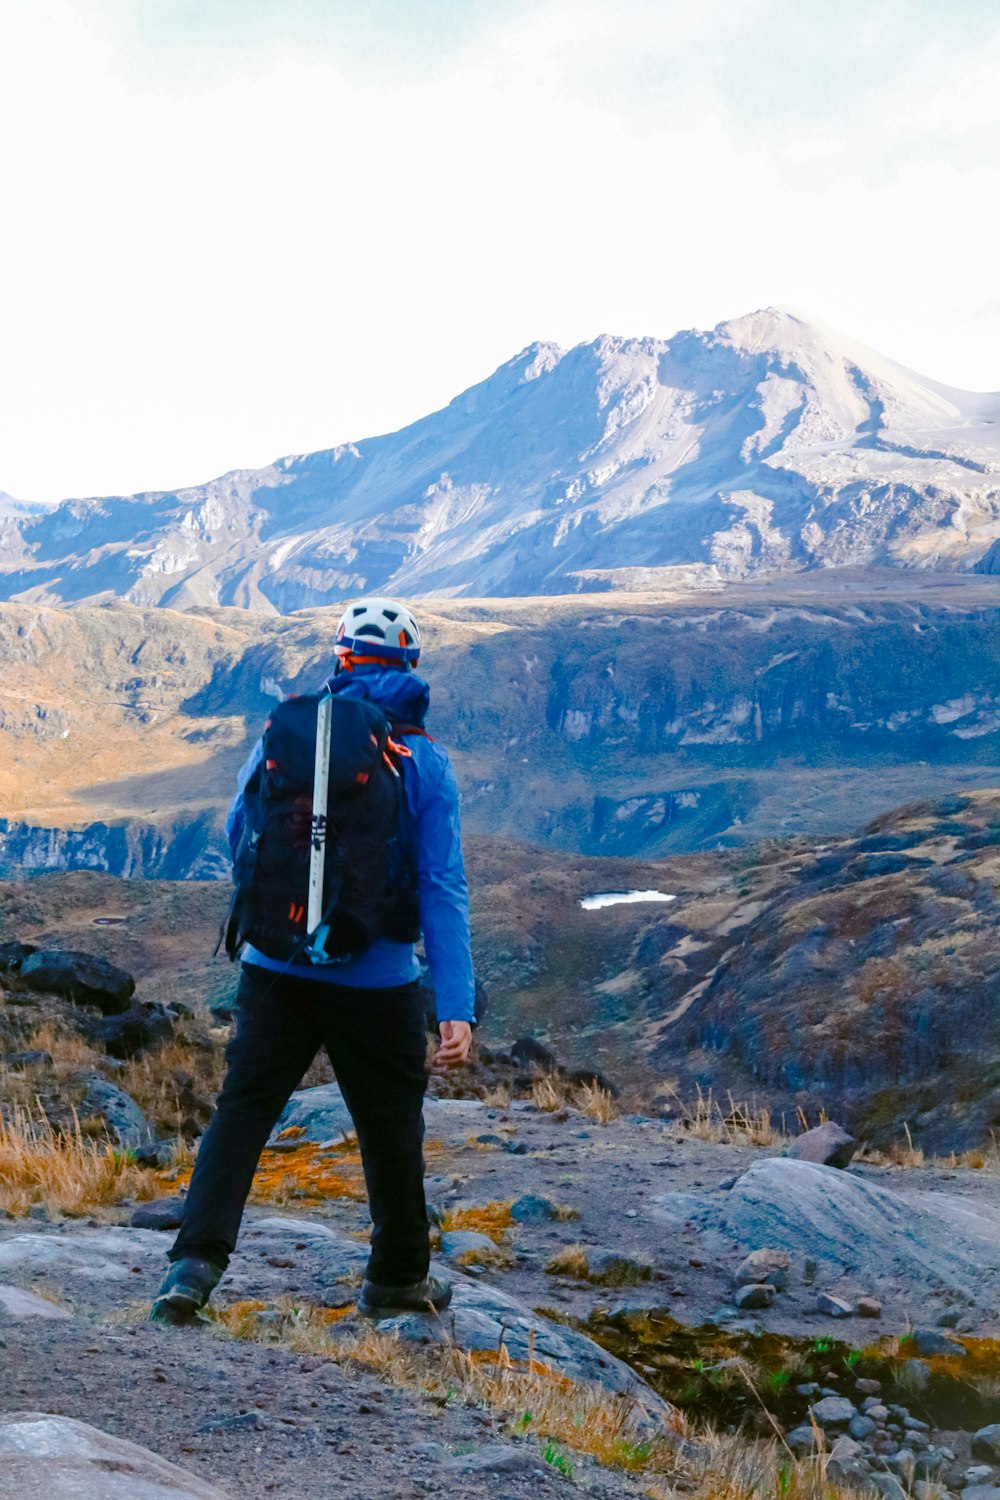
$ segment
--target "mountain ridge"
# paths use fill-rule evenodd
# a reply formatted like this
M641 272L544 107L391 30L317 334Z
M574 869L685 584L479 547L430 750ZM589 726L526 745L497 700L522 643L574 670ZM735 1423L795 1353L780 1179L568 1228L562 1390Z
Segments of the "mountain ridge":
M686 581L716 584L847 565L991 572L1000 536L1000 395L962 392L934 382L800 315L773 307L666 339L604 336L564 351L553 343L535 342L442 408L393 433L279 459L261 469L237 469L197 487L63 502L39 515L0 514L0 598L50 604L96 603L116 596L141 605L229 605L284 614L371 589L424 597L497 597L602 590L628 584L624 569L686 569Z

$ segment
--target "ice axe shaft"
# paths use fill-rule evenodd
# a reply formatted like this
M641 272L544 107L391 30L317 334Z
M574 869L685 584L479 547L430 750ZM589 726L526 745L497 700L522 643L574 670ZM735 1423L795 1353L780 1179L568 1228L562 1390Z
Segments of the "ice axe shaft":
M330 770L332 706L332 696L327 694L320 699L317 706L317 718L307 917L308 940L313 947L320 949L325 945L322 940L317 943L318 930L323 918L327 833L327 816Z

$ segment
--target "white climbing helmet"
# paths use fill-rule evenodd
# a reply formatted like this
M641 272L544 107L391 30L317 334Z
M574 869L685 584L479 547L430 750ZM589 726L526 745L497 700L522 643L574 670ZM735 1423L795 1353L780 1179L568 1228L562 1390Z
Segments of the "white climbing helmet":
M412 613L403 603L387 598L361 599L348 606L339 623L335 650L338 657L373 657L415 666L419 659L421 644L420 630Z

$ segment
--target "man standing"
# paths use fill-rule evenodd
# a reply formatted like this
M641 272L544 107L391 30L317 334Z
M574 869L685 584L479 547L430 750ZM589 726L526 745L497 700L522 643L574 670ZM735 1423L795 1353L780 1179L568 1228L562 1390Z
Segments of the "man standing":
M328 963L270 955L247 943L237 997L237 1030L227 1052L227 1073L215 1116L203 1138L185 1204L182 1226L168 1257L172 1264L151 1312L154 1321L180 1322L203 1307L229 1262L257 1162L275 1123L321 1046L325 1046L359 1137L373 1225L370 1258L357 1309L368 1316L446 1307L451 1287L428 1276L429 1246L424 1184L422 1103L426 1087L425 1019L414 946L396 933L378 936L358 955ZM456 1067L469 1055L474 1017L474 982L470 948L468 895L460 841L457 783L446 752L424 733L430 688L415 672L420 653L420 629L406 605L380 598L362 600L348 607L338 627L335 673L327 685L328 692L374 706L389 720L400 781L399 840L412 881L437 1003L440 1038L436 1065ZM241 772L226 826L235 859L248 822L247 802L264 765L261 741Z

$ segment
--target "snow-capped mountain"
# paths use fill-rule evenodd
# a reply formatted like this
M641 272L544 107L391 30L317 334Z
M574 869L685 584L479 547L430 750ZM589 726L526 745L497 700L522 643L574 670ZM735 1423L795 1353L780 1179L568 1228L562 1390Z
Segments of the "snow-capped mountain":
M286 612L372 588L407 595L522 595L654 583L676 576L649 571L682 567L686 579L738 579L845 565L1000 571L1000 394L976 395L947 388L788 311L769 309L666 340L603 337L565 352L552 344L534 344L441 410L396 433L227 475L204 485L176 492L66 502L38 516L0 511L0 597L55 603L92 602L111 597L178 607L222 603Z

